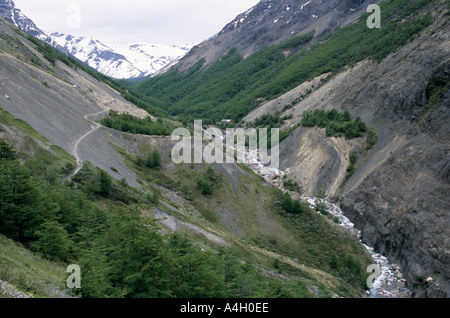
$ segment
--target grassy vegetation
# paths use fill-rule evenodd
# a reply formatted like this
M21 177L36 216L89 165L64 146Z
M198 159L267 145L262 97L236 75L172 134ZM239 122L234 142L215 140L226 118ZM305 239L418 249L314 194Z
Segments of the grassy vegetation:
M420 119L420 121L424 120L431 112L435 107L438 102L441 98L444 93L448 90L449 86L449 82L450 82L448 78L443 76L437 76L432 79L428 85L426 91L426 96L428 103L424 107Z
M363 249L352 243L352 239L340 235L335 239L329 241L329 235L334 236L333 231L340 230L331 228L327 222L306 206L281 193L278 189L264 186L264 181L250 170L244 168L245 173L241 171L237 184L211 166L203 168L199 165L177 165L176 170L152 169L138 165L135 157L122 150L121 152L129 166L150 189L154 186L171 189L183 197L187 202L182 204L186 214L180 214L176 217L207 229L213 233L218 233L227 240L239 245L246 251L260 251L251 257L260 260L261 255L272 255L272 261L263 260L271 269L275 258L280 260L284 267L294 271L304 266L303 276L313 275L308 279L315 279L325 273L332 273L331 277L336 278L335 292L345 290L346 294L356 298L361 287L362 269L369 261ZM350 274L345 270L344 260L347 255L359 260L361 267L359 274ZM338 255L339 268L335 270L329 266L332 250ZM212 191L205 193L205 189L199 184L208 180L213 186ZM166 197L160 199L178 207L180 202L168 202ZM297 259L298 265L292 264L292 259ZM233 215L231 222L228 218Z
M152 203L124 184L116 182L103 172L86 164L67 186L49 187L35 179L33 173L16 162L14 151L4 142L1 161L0 232L12 239L20 242L46 259L63 264L76 263L82 267L82 289L75 291L86 297L273 297L311 297L305 284L296 279L285 282L275 278L270 278L259 270L256 261L242 257L242 253L237 254L231 249L211 250L207 245L195 243L195 239L185 237L181 234L161 236L159 226L153 221L143 218L138 207L151 207ZM42 282L30 284L21 276L14 275L9 264L2 273L4 278L24 290L31 290L39 295L39 290L44 286ZM18 182L22 185L11 192L13 182ZM5 260L9 262L17 254L10 251L12 256ZM20 218L26 210L27 220ZM21 204L16 200L21 196Z
M68 266L63 263L50 261L27 249L20 244L0 234L0 281L8 282L24 293L31 294L35 297L52 297L57 296L60 292L64 290L64 285L66 276L65 271ZM0 292L0 298L2 298L1 291Z
M0 49L18 58L23 60L25 62L38 67L43 67L40 59L27 47L20 41L12 36L4 32L0 32Z
M160 119L155 122L149 117L142 119L136 117L128 114L120 114L116 111L110 110L108 117L105 117L100 120L99 123L107 127L121 131L135 134L158 135L160 136L165 135L171 135L174 127L165 122Z
M300 193L302 192L300 185L295 181L290 180L292 179L286 179L288 180L284 180L283 183L284 188L285 188L290 191L294 191Z
M307 254L311 261L317 264L315 268L321 268L334 276L340 278L339 290L345 293L349 292L354 293L360 288L365 288L365 284L363 270L370 263L369 258L360 256L364 254L363 247L355 241L343 237L339 234L340 230L329 226L324 220L324 218L311 209L305 209L300 213L291 213L282 210L280 213L285 217L287 222L298 232L305 247ZM319 206L318 210L326 216L328 215L326 208Z
M372 127L367 126L367 124L362 121L360 117L356 117L353 121L349 112L345 110L343 113L339 113L335 108L329 111L321 110L308 111L303 114L303 118L300 124L305 127L312 127L317 126L321 128L325 128L327 137L345 137L348 139L356 138L366 136L366 143L365 150L368 151L374 147L378 140L378 136L375 129ZM348 168L353 170L349 173L353 173L355 162ZM350 159L355 158L353 153Z
M57 59L61 59L64 57L57 50L41 41L37 39L30 35L28 35L27 38L29 41L35 44L38 51L43 54L44 58L51 64L55 67L56 61Z
M307 288L312 285L318 287L318 295L330 297L335 293L349 297L358 297L363 290L357 278L362 274L346 272L345 258L350 255L360 267L360 273L369 261L365 252L355 247L352 239L344 235L329 239L336 231L314 212L296 201L286 201L279 190L264 184L263 180L248 169L238 170L230 175L212 166L192 165L176 165L174 171L155 164L154 150L150 149L147 156L141 158L119 149L148 192L129 187L124 179L116 180L88 163L69 181L61 185L62 178L73 169L74 159L58 147L42 148L30 136L38 136L30 127L19 122L17 129L23 133L27 146L16 150L5 141L0 146L0 233L32 250L35 257L49 261L58 268L70 263L79 264L82 269L82 289L78 291L84 297L316 297ZM162 236L159 225L145 215L155 207L222 238L232 244L229 248L213 245L201 235L195 235L186 230ZM10 265L3 275L23 290L35 292L39 297L43 282L39 278L34 284L23 277L14 281ZM331 252L337 254L338 269L330 268ZM168 190L178 193L185 201L181 202L166 194ZM18 124L10 115L1 118L7 124ZM201 182L208 182L212 191L205 193ZM47 277L52 282L60 279L60 272L55 271L55 278ZM285 278L269 275L273 272L280 274ZM152 158L152 164L147 164L148 158ZM163 157L159 152L157 161Z
M365 150L368 151L373 148L378 141L379 138L375 128L371 127L369 127L367 133L366 143L366 147Z
M286 116L281 117L281 112L277 112L273 114L266 114L258 118L254 121L252 123L248 123L247 126L250 127L264 127L277 128L281 126L285 121L292 118L292 115Z
M40 141L44 143L48 143L48 139L42 136L27 123L24 121L13 116L8 112L0 108L0 124L4 124L7 126L18 128L29 136Z
M264 100L271 100L290 90L304 82L327 72L335 74L345 68L365 59L380 61L415 37L432 22L432 14L417 15L431 0L404 1L400 0L385 0L380 4L383 15L382 29L367 29L366 21L369 14L363 14L356 23L338 29L308 49L304 49L312 35L308 35L303 39L293 39L280 45L268 47L243 60L235 49L231 49L224 57L206 70L202 70L203 59L184 73L174 69L164 74L135 85L136 90L145 95L159 99L165 103L165 108L170 114L183 116L188 119L201 118L214 123L226 117L238 121L255 108ZM288 48L293 49L297 45L299 46L287 57L282 53Z
M312 127L317 126L321 128L326 128L326 133L327 137L342 137L344 136L348 139L362 137L369 129L359 116L352 121L350 113L347 111L340 113L335 109L329 111L319 110L310 111L304 113L301 123L304 127Z
M262 116L251 122L245 124L247 128L267 128L267 147L271 148L271 139L272 129L280 128L284 123L285 121L293 118L292 115L281 116L281 112L276 112L273 114L266 114ZM281 142L287 138L299 125L295 125L287 129L283 129L279 130L279 142ZM259 144L259 133L257 136ZM248 139L245 144L248 146Z
M76 162L74 158L58 146L50 145L47 150L42 147L42 144L46 145L49 141L35 130L27 123L14 117L6 111L0 108L0 123L11 128L13 127L19 132L16 138L21 139L21 143L5 134L6 141L16 144L16 154L19 159L24 160L24 166L31 170L36 177L43 182L49 185L56 185L60 183L66 175L70 173L75 168Z
M357 154L355 151L350 154L350 163L347 169L347 172L343 182L345 184L351 177L356 169L355 170L355 166L357 161Z
M200 60L185 73L179 73L174 69L162 75L156 80L151 80L140 83L134 87L141 93L160 99L166 103L169 114L182 114L189 122L196 118L202 118L205 123L214 123L223 118L240 119L248 112L248 107L232 107L231 111L217 113L216 108L237 96L245 95L250 87L254 87L256 83L269 78L268 69L274 69L285 58L282 46L270 47L255 54L244 60L237 52L235 48L230 49L228 53L219 61L204 71L200 71L205 60ZM312 37L308 35L303 38L308 42ZM304 45L303 41L298 41L299 45ZM277 70L272 70L274 74Z

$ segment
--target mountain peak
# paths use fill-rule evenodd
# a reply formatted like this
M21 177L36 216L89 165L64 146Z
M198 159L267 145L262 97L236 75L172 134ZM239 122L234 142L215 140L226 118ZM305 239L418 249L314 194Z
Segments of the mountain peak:
M156 73L169 64L183 56L189 51L190 46L184 46L152 44L141 42L128 45L114 45L106 44L92 37L78 37L57 32L50 34L51 40L70 54L107 76L120 79L130 79L150 76Z
M16 27L62 51L73 56L83 62L105 75L113 78L122 79L131 79L150 76L160 71L164 68L188 53L192 45L179 46L175 45L166 45L150 44L142 42L133 44L126 46L115 46L106 44L95 38L82 36L75 36L58 32L47 33L38 28L34 22L28 18L17 8L12 0L0 0L0 17L13 23Z
M358 18L370 2L374 4L374 0L262 0L254 6L241 14L230 22L215 36L195 47L180 63L180 69L185 70L197 62L199 58L205 58L204 68L209 66L226 54L230 47L235 47L244 58L271 44L278 44L288 40L293 37L315 31L316 38L336 27Z
M17 8L12 0L0 0L0 17L4 19L9 21L22 30L35 37L42 40L46 40L48 38L43 31L37 27L35 23L30 19L23 14L20 9Z

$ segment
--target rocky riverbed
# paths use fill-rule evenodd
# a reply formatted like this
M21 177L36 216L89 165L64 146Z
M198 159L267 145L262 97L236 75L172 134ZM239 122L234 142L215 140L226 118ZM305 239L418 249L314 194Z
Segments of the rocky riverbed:
M363 243L361 236L361 231L355 228L354 224L345 216L339 205L315 197L293 194L294 197L309 205L310 207L315 208L316 204L321 203L325 204L330 214L339 220L339 225L347 230L358 239L372 257L374 264L378 266L377 270L367 271L373 275L374 279L371 289L363 296L369 298L411 298L411 291L406 288L406 282L400 270L400 266L396 264L391 264L387 258L377 252L371 247ZM284 191L288 191L283 186L283 181L286 175L286 171L263 165L260 160L257 151L252 152L240 150L242 158L245 158L245 164L255 172L266 179L270 183Z
M14 286L7 282L0 280L0 298L32 298L32 296L24 293L20 291Z
M361 231L355 228L353 223L346 217L338 205L319 198L304 196L302 196L302 201L308 203L310 207L315 208L316 204L321 203L326 205L330 215L339 219L339 225L343 227L356 236L359 241L365 248L371 256L374 261L374 264L378 266L378 270L368 270L369 273L373 273L375 279L372 284L372 288L366 293L365 297L376 298L411 298L411 292L406 287L406 282L400 270L400 266L396 264L391 264L387 258L380 254L375 252L373 248L363 243L361 239Z

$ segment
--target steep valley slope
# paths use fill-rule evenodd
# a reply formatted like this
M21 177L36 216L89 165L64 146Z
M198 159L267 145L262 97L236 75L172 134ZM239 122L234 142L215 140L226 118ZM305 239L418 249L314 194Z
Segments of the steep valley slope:
M353 117L359 116L367 123L376 129L379 139L374 149L368 152L364 151L364 138L349 140L325 136L325 129L299 127L281 144L280 161L289 178L298 182L308 196L320 193L331 200L339 200L344 211L362 232L363 240L394 261L400 263L415 297L449 297L450 232L449 135L449 57L450 49L448 15L438 6L434 9L435 23L429 27L418 37L379 63L367 60L359 63L325 81L320 82L320 77L309 83L305 83L275 100L265 103L248 115L244 120L249 122L267 113L281 112L281 116L292 115L292 119L287 120L282 128L294 127L301 122L302 114L308 110L333 108L350 111ZM349 156L352 151L358 152L358 167L350 179L343 183L349 163ZM306 88L312 88L312 94L303 95ZM295 105L286 110L293 100ZM295 101L301 95L301 101Z
M377 131L378 141L372 149L365 150L365 137L348 140L326 136L325 129L298 127L280 144L280 163L288 178L298 182L306 195L317 195L339 203L346 214L362 232L362 240L400 266L415 297L450 297L450 205L449 102L450 54L448 4L444 1L428 1L434 4L427 8L434 21L408 43L380 61L368 59L350 65L337 74L324 73L275 99L267 101L245 117L242 123L250 122L264 115L278 111L283 115L293 115L283 123L282 129L295 128L301 121L305 111L319 109L349 110L353 118L358 116ZM171 146L165 138L128 135L102 127L88 136L79 147L79 155L117 178L126 177L129 184L138 187L151 185L162 175L148 175L129 164L133 154L141 154L152 145L164 152L164 168L178 178L175 192L157 184L165 199L164 207L147 213L167 218L166 223L175 229L181 226L195 230L222 246L237 241L258 250L263 245L265 255L276 252L289 254L291 263L299 255L310 257L320 250L319 244L310 250L297 241L298 237L285 227L260 197L271 198L270 192L239 166L215 167L228 182L225 193L234 199L225 201L219 195L207 200L200 196L191 201L195 186L190 169L179 169L171 164L167 153ZM1 83L0 106L15 116L29 123L52 143L72 154L77 139L92 128L85 116L111 108L132 113L142 117L148 115L125 101L115 92L82 73L58 64L58 73L66 82L21 61L9 54L0 53L0 79ZM197 47L179 65L186 68L203 56L207 59L206 67L225 54L231 46L237 46L243 56L260 48L237 45L256 43L247 39L247 33L231 24L221 34ZM236 24L263 19L265 23L253 23L261 29L254 37L267 39L270 43L258 43L262 47L278 40L267 36L267 20L272 26L279 16L272 16L269 6L277 1L261 1L259 7L236 20ZM367 3L362 1L343 1L334 19L321 18L329 24L303 24L300 30L328 30L330 26L352 22L352 9L358 7L359 15ZM317 262L306 265L308 273L334 284L337 280L322 271L314 272ZM346 180L351 152L357 153L356 171ZM258 209L240 213L239 204L257 204ZM2 24L5 33L17 37L6 24ZM277 29L287 39L290 28ZM297 243L295 254L288 246ZM293 1L278 1L278 7ZM60 105L70 105L62 110ZM332 1L335 6L342 2ZM313 10L307 5L304 10Z
M219 188L209 196L202 195L196 181L205 174L205 165L175 165L169 157L173 142L167 137L134 135L94 125L95 114L102 114L110 109L142 118L152 115L123 99L118 92L93 78L77 67L70 67L58 60L53 64L46 59L26 37L24 33L5 21L0 21L0 105L1 109L0 137L14 146L23 158L34 158L44 150L54 155L61 154L68 162L66 166L74 168L74 157L79 157L84 163L83 169L74 178L82 179L90 169L100 168L116 179L133 187L145 195L160 193L158 203L146 207L138 206L144 217L160 218L166 232L177 231L185 233L208 248L234 247L242 257L255 263L265 282L274 280L283 285L289 283L307 297L359 297L365 292L360 280L365 277L362 271L371 261L370 257L361 245L348 233L337 225L331 224L313 210L309 210L299 216L282 214L276 204L282 193L243 165L214 165ZM150 150L157 148L162 156L162 169L148 169L136 165L136 157L146 155ZM335 252L340 264L349 258L359 264L358 275L345 274L330 266L330 258ZM23 129L23 122L28 123L31 127ZM286 270L279 274L280 266Z
M215 121L230 117L243 126L250 125L265 115L284 118L281 130L290 134L280 145L280 164L289 179L298 183L306 195L322 196L340 203L344 211L361 231L364 241L401 266L414 297L449 297L450 232L449 173L449 17L448 2L427 0L404 1L386 0L381 2L382 29L369 31L363 14L369 3L362 1L266 1L261 2L229 24L216 36L196 47L166 75L136 85L141 92L165 100L169 113L181 116L203 116ZM378 140L373 148L366 149L367 136L353 139L327 137L325 128L300 127L305 111L332 109L350 112L352 118L359 118L375 130ZM287 48L296 43L296 36L315 30L314 37L305 43L297 36L299 45L290 52ZM356 154L355 172L349 173L351 153ZM308 76L304 75L313 66Z
M267 46L281 43L295 36L299 36L315 30L315 37L320 37L336 27L350 23L359 17L367 8L369 4L377 3L380 1L355 0L307 1L285 0L263 0L247 11L239 15L229 23L216 35L194 47L176 66L184 70L195 64L201 57L206 59L204 67L208 67L222 57L232 47L237 48L241 55L245 58Z

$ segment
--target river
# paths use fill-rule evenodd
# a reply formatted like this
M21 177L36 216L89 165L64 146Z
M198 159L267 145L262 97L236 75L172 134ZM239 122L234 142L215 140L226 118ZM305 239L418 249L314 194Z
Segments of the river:
M354 224L345 216L339 205L325 200L310 196L301 196L301 201L308 203L311 208L315 208L316 204L323 203L327 206L329 214L339 219L339 225L341 226L357 237L358 240L371 256L374 262L378 266L368 271L373 279L371 289L363 296L369 298L411 298L411 291L406 288L406 282L400 270L400 266L396 264L391 264L387 258L377 252L371 247L363 243L361 236L361 231L355 228ZM267 167L262 164L257 151L250 151L242 149L237 153L243 154L245 164L255 172L277 187L284 191L282 180L285 175L285 171L278 169Z
M311 208L315 208L316 204L321 203L326 205L330 214L339 219L339 225L341 226L357 237L360 242L371 256L374 262L378 266L377 270L373 269L367 271L375 279L372 284L371 288L366 295L367 297L374 298L411 298L411 292L406 287L406 282L400 270L400 266L396 264L391 264L387 258L377 252L371 247L363 243L361 236L361 231L355 228L354 224L345 216L339 205L320 199L313 197L304 196L304 201L308 202L308 203Z

